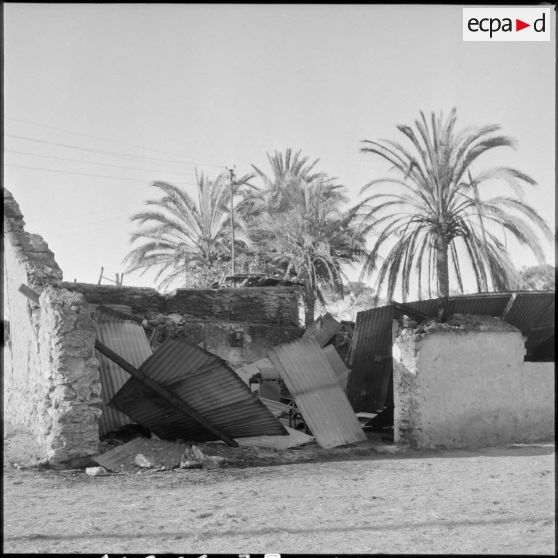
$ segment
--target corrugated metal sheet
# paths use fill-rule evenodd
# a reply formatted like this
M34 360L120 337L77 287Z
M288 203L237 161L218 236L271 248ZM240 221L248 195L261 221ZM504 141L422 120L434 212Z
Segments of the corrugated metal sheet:
M260 399L264 404L272 413L276 417L283 415L288 414L291 408L289 405L274 400L268 399L264 397L260 397Z
M347 385L349 370L343 361L333 345L327 345L323 350L324 354L337 377L340 385L343 391L344 391Z
M389 305L369 310L357 313L357 315L350 353L351 367L346 389L347 396L352 406L355 411L375 412L382 410L386 402L389 380L392 369L392 330L395 311L393 306Z
M552 328L555 326L555 293L517 293L515 300L505 319L510 323L525 332L529 332L533 328L549 327Z
M221 359L182 339L168 339L140 368L140 372L158 383L181 399L212 424L234 438L264 435L285 435L285 429L231 368ZM159 437L165 439L200 441L215 440L219 438L194 420L185 416L132 377L113 399L112 403L140 424L148 428Z
M366 437L347 398L340 387L335 374L316 340L309 338L278 346L270 349L269 356L274 366L278 369L306 422L321 447L328 448L364 440Z
M395 309L391 304L358 313L349 356L351 368L346 392L355 411L370 411L381 410L385 404L392 404L392 388L390 381L392 374L392 321L394 317L405 313ZM555 292L521 292L515 294L515 301L504 317L504 319L521 330L526 339L527 354L533 354L539 346L554 335ZM471 314L503 317L512 293L482 293L451 297L445 301L441 298L409 302L404 304L415 310L435 318L441 305L446 304L445 314L446 318L454 314Z
M277 450L281 450L300 446L314 441L314 437L288 427L285 427L288 433L286 436L262 436L238 439L237 441L240 447L257 447L272 448Z
M139 470L139 468L134 462L136 455L141 454L149 460L155 468L159 467L174 468L179 466L181 458L187 446L186 444L175 443L163 440L157 440L140 437L100 455L93 457L93 460L103 467L113 471Z
M97 339L132 364L139 368L144 361L152 355L152 351L142 326L133 321L125 320L99 307L94 314ZM130 417L114 408L109 403L114 396L130 378L129 374L98 351L96 351L96 355L100 362L100 376L102 388L102 413L99 424L99 432L101 436L126 424L133 422Z
M323 347L336 335L340 328L341 324L328 313L315 320L313 324L306 329L302 337L305 338L314 338L319 343L320 347Z

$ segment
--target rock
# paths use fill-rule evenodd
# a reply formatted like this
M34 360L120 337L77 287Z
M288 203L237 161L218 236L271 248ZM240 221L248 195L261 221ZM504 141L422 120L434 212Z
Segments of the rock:
M85 471L87 475L94 476L105 476L109 474L105 468L103 467L97 466L99 467L87 467Z
M152 463L142 454L137 454L134 459L134 463L140 467L145 468L149 468L153 467Z

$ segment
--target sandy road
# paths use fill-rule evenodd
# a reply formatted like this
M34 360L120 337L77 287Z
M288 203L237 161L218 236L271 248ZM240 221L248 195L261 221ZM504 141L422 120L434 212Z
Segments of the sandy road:
M163 553L296 553L466 553L555 554L555 469L553 444L518 448L495 448L477 451L447 451L348 458L344 460L263 467L159 472L91 478L82 472L66 472L19 470L9 467L4 470L4 552Z

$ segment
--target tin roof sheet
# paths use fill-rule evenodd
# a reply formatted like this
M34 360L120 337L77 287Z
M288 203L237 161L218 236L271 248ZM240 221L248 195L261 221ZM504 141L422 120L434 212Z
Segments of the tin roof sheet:
M328 448L364 440L366 437L350 404L339 384L338 379L315 338L308 338L271 348L269 354L272 364L278 369L306 422L321 447Z
M327 345L323 350L323 352L330 365L337 377L340 385L343 390L345 390L347 383L349 372L349 370L343 361L333 345Z
M220 358L207 352L183 339L168 339L140 368L140 372L158 383L181 399L211 423L233 438L264 435L282 435L286 433L283 426L231 368ZM132 378L113 398L112 403L140 424L148 428L160 438L199 441L207 441L219 439L216 435L208 431L196 421L185 416L141 383Z
M97 339L132 364L139 368L144 361L152 355L152 351L142 326L132 320L125 320L109 311L98 308L94 314ZM96 351L96 355L100 362L100 377L102 388L102 413L99 424L99 432L101 436L124 425L131 423L132 419L109 404L112 398L130 378L130 375L119 366L98 351Z
M331 314L327 313L326 314L318 318L307 328L303 334L302 338L314 338L319 343L320 347L324 347L337 333L339 330L341 325Z

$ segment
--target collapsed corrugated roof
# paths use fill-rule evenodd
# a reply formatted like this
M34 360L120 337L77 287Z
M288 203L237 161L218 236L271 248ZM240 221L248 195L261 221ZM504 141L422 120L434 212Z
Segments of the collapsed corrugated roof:
M339 384L338 379L315 338L308 338L275 347L268 353L273 364L279 371L286 385L318 443L325 448L331 448L336 446L365 440L366 437L352 408Z
M182 339L169 339L148 359L141 365L139 372L155 381L187 404L210 423L233 438L266 435L286 435L284 427L223 360ZM138 423L148 428L160 438L199 441L217 440L218 436L209 431L196 421L175 410L156 394L133 377L124 386L114 397L111 403Z
M124 315L117 310L105 307L97 307L94 316L97 339L133 365L138 367L153 354L143 327L131 318L126 320ZM95 352L100 362L100 377L102 389L102 413L99 423L99 432L101 436L124 425L131 423L130 417L114 408L109 403L113 397L125 384L130 379L130 375L119 366L98 351Z
M337 333L342 325L330 314L326 312L326 314L318 318L307 328L303 334L302 338L314 338L319 343L320 347L324 347Z
M350 353L351 370L346 392L355 411L370 411L381 410L389 397L390 380L392 372L392 320L397 316L408 313L418 312L419 316L435 318L441 313L446 317L456 314L486 315L501 318L518 328L526 338L526 359L544 358L547 354L540 355L541 350L550 351L549 342L554 340L555 318L555 292L550 292L484 293L415 301L409 303L383 306L358 313Z

